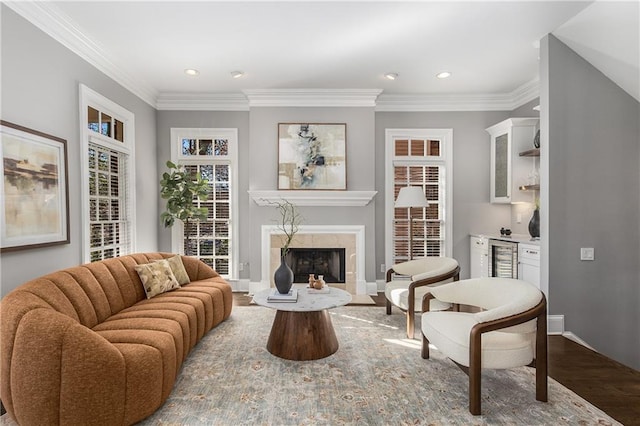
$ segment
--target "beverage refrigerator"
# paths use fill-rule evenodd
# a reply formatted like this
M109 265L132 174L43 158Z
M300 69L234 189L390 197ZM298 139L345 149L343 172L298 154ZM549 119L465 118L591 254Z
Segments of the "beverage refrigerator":
M514 278L518 278L518 243L514 242L491 239L489 241L488 253L489 257L489 277Z

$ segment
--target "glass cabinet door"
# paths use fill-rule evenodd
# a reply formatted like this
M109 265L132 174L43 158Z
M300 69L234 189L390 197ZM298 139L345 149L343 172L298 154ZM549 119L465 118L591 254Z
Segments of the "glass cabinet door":
M495 138L494 167L494 178L493 182L494 188L493 195L495 199L504 198L509 198L509 186L510 188L509 179L509 146L508 133L499 135Z

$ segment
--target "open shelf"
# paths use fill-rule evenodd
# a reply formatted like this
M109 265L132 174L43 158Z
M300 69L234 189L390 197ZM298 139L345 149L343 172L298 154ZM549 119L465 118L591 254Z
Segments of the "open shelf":
M539 184L535 184L533 185L527 185L521 186L518 188L522 191L538 190L540 189L540 185Z
M539 157L540 155L540 150L539 148L535 148L530 150L524 151L519 153L519 156L534 157Z

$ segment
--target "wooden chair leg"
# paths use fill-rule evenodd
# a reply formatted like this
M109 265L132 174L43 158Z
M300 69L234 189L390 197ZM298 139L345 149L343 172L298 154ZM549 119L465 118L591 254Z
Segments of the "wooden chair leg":
M387 315L391 315L392 311L392 307L391 303L387 298L386 303L386 313Z
M481 415L481 334L478 333L475 337L472 332L469 351L469 367L468 371L469 379L469 410L472 415Z
M429 340L422 333L422 344L421 355L423 359L429 359L430 354L429 351Z
M415 313L413 309L409 309L406 314L407 316L407 336L410 340L414 338L415 328Z
M547 359L547 328L546 309L537 319L536 342L536 397L537 401L548 402L548 382Z

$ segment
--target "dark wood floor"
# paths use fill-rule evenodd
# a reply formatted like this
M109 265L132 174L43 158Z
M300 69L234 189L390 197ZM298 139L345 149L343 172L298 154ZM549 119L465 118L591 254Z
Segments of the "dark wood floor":
M548 375L626 426L640 425L640 372L623 365L562 336L549 336L548 343ZM243 293L234 293L234 301L237 306L249 306L250 298ZM378 306L382 307L386 304L383 293L372 297Z

